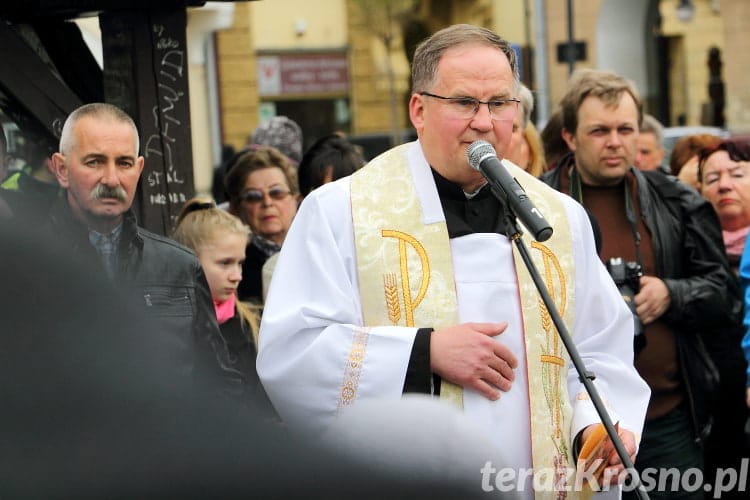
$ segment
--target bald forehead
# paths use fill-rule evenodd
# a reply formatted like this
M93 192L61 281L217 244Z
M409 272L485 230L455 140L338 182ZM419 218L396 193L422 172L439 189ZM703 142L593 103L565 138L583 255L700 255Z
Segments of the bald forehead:
M137 132L131 123L120 120L116 117L105 115L87 115L80 118L74 124L73 143L70 148L74 149L81 144L86 143L86 139L96 136L99 138L104 138L112 141L116 140L121 142L120 147L132 148L133 157L138 155L139 142Z
M501 92L491 97L509 97L515 95L517 87L512 68L507 56L497 47L482 43L464 43L448 49L444 52L439 61L433 84L449 84L456 81L463 81L467 86L472 83L494 82L498 89L502 88ZM467 88L453 90L467 92Z

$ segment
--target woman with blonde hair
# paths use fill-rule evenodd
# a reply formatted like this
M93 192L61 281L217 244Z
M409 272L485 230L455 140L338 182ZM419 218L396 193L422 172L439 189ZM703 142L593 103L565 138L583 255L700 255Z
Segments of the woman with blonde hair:
M259 381L255 366L258 342L259 320L257 309L237 299L237 288L242 278L242 266L245 259L245 251L251 231L240 219L217 207L211 199L197 197L186 202L178 217L173 239L191 249L197 254L209 285L221 334L221 342L214 342L213 348L224 380L223 389L227 392L243 398L244 402L250 401L243 396L259 396L264 404L270 405Z

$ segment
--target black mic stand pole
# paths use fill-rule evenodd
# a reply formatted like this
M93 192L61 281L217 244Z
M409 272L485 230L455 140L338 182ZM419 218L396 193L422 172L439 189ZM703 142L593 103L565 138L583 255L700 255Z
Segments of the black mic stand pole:
M563 343L590 398L625 468L632 476L636 482L636 493L641 500L649 500L649 497L619 436L613 425L610 417L600 398L597 390L593 382L595 375L587 370L569 333L535 265L530 256L522 238L523 232L519 229L515 215L512 210L502 197L499 196L506 223L506 232L508 236L516 245L522 258L549 313Z

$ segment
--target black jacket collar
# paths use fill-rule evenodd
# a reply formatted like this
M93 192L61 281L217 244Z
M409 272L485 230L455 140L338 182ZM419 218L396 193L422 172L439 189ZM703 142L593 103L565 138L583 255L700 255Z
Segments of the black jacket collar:
M63 232L66 237L70 239L73 244L75 250L79 250L86 245L90 246L88 236L89 228L75 217L70 207L66 196L62 196L53 204L50 215L50 221L53 227ZM139 233L136 216L130 208L123 216L123 226L120 239L119 252L122 253L134 248L139 249L143 248L143 240Z

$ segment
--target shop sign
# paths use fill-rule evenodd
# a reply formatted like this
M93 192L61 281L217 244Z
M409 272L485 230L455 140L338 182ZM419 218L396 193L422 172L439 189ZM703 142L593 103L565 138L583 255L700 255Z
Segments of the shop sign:
M260 96L273 96L338 93L343 94L348 93L349 85L348 63L346 53L318 53L263 55L257 58L259 92Z

